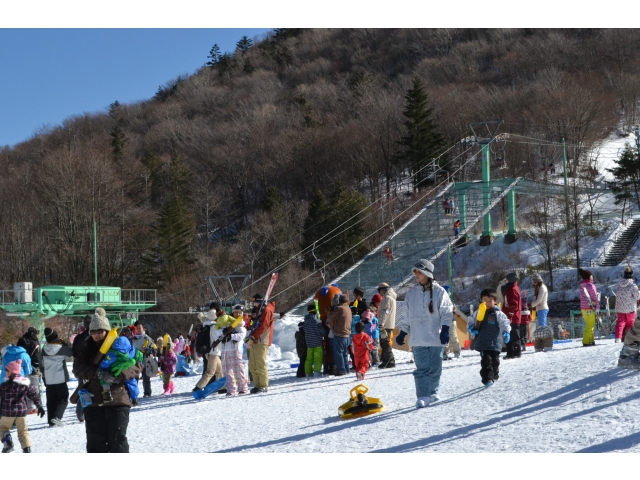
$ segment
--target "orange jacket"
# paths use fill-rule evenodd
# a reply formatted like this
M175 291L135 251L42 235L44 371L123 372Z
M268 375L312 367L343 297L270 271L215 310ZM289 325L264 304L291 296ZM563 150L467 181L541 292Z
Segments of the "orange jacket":
M274 314L276 306L274 302L269 302L263 311L260 317L258 326L252 335L258 344L270 345L272 344L274 325Z

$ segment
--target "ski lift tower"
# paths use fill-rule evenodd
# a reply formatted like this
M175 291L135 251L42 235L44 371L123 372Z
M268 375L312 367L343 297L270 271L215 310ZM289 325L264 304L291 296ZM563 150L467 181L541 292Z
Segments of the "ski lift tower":
M496 140L498 130L503 123L503 120L496 120L473 123L469 123L468 125L473 135L474 141L480 145L482 153L482 171L483 193L483 207L488 208L491 203L490 153L490 144ZM491 215L488 211L484 218L484 228L479 241L479 246L488 246L493 242L494 236L491 226ZM509 200L511 206L511 197L512 193L509 193Z
M251 277L251 275L224 275L222 276L208 276L204 278L209 282L209 284L213 293L214 301L219 303L222 309L226 308L230 313L230 308L237 304L247 303L240 300L240 294L243 290L247 282ZM226 297L220 295L216 287L216 283L222 281L224 286L224 287L218 284L221 288L225 288L234 293L233 295ZM241 281L239 288L234 288L232 281L232 279L237 279Z

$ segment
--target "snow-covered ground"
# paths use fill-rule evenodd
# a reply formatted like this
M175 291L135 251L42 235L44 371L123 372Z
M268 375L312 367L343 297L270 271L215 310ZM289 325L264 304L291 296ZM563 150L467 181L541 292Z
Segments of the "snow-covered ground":
M295 378L295 370L282 368L272 371L269 393L233 398L216 395L202 401L193 401L190 391L198 377L178 377L176 394L167 397L157 396L161 389L160 379L152 379L154 397L139 400L140 404L131 410L128 438L132 452L475 452L479 450L498 452L587 452L640 451L640 395L637 386L640 377L637 372L616 368L620 346L608 341L599 341L597 347L583 348L579 342L556 345L552 353L534 353L528 349L519 360L503 361L500 368L500 381L487 390L479 382L479 353L463 350L462 359L444 363L440 392L442 403L417 411L411 364L405 354L395 369L370 372L364 383L370 388L370 395L381 398L385 405L384 412L344 422L338 418L338 407L348 399L350 389L356 385L355 375L308 380ZM77 423L71 405L63 418L69 424L61 428L49 428L44 421L31 414L28 421L35 452L83 452L85 445L84 425Z

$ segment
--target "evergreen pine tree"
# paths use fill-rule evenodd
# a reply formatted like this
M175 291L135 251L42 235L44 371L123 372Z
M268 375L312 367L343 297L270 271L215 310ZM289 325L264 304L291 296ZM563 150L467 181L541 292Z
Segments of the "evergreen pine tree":
M415 77L412 83L412 88L408 90L405 96L406 106L404 111L406 134L399 142L403 149L398 159L403 167L412 167L412 173L422 170L414 177L414 188L419 188L425 184L431 170L427 168L422 169L442 153L445 144L444 139L439 133L436 125L432 118L432 110L428 106L428 96L425 91L424 85L419 78Z
M122 127L122 120L118 120L109 134L111 138L112 155L116 163L121 163L124 157L125 147L127 140L124 131Z
M252 45L253 44L252 40L247 37L248 36L244 36L237 42L236 47L242 54L246 53Z
M321 237L330 230L327 230L330 211L326 198L318 188L312 195L309 201L307 216L304 223L303 243L303 247L311 247L315 241L321 238Z
M214 44L210 51L209 55L206 57L210 59L206 64L206 65L212 68L214 68L220 60L221 56L222 56L221 51L218 45Z
M627 144L619 159L615 160L615 167L606 170L613 174L616 179L608 184L615 196L615 203L620 204L626 201L634 200L640 209L640 158L637 152Z
M148 168L163 181L158 182L163 186L165 201L158 219L152 229L154 242L149 251L144 257L146 283L150 285L158 285L169 281L176 276L189 270L194 261L192 256L195 239L195 218L189 207L192 178L192 173L179 153L174 150L171 156L171 160L167 175L162 175L157 157L151 154L146 157Z

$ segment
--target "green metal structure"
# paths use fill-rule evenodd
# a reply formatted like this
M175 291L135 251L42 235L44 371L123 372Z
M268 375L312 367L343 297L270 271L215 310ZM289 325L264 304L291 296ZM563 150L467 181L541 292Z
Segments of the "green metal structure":
M22 318L28 321L40 330L45 320L56 316L71 317L82 317L93 314L98 307L104 308L112 327L130 325L136 321L139 312L144 311L157 305L157 290L137 289L122 289L118 287L96 286L58 286L54 285L33 289L29 289L30 284L16 284L14 290L0 290L0 309L5 310L8 316L14 316Z

